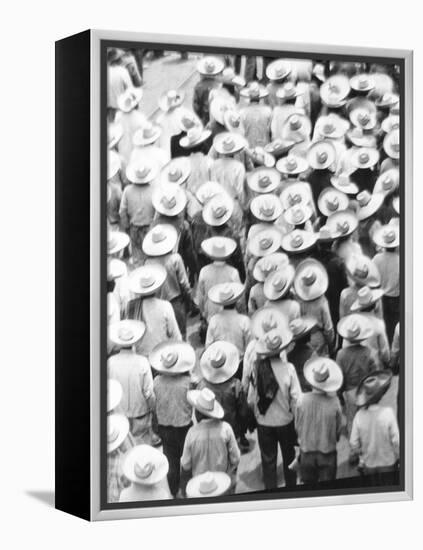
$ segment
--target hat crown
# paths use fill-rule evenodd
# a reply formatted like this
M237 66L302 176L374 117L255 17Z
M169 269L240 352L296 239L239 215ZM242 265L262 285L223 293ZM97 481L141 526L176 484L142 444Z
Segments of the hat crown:
M146 272L140 276L140 283L141 287L147 288L153 286L154 282L155 282L155 278L152 272Z
M350 229L350 225L348 221L346 220L345 220L341 222L337 222L336 227L339 232L344 235L347 234Z
M205 69L207 73L213 73L214 71L216 66L214 60L212 59L206 59L204 65Z
M329 226L325 225L320 228L319 235L320 239L330 239L332 238L332 234L330 229Z
M282 339L281 337L275 329L273 329L265 334L264 337L264 341L268 350L276 350L280 348L282 344Z
M112 250L117 244L117 238L112 232L108 234L107 243L108 251Z
M148 175L151 171L151 166L145 165L146 164L142 164L137 166L136 166L134 171L137 178L143 178L148 176Z
M330 135L330 134L334 133L336 128L334 123L332 122L334 121L327 121L323 126L323 132Z
M263 320L261 325L264 332L266 333L277 328L277 323L273 313L268 313L268 314Z
M363 110L358 113L357 118L358 122L363 126L367 125L370 121L370 116L368 112Z
M360 289L359 289L357 294L359 303L361 305L370 305L373 301L373 296L372 292L370 288L366 286L365 286Z
M305 324L303 320L301 319L293 319L289 325L289 327L293 335L296 336L300 334L304 331Z
M358 81L358 87L362 89L368 88L369 82L367 75L361 74L363 75L359 75L357 79Z
M264 214L266 216L270 216L274 214L275 212L275 205L273 201L270 198L266 197L261 202L259 208L260 213Z
M220 201L213 205L212 210L214 217L219 218L220 218L224 217L227 212L227 208L223 201Z
M379 386L379 382L377 377L375 376L369 376L363 383L363 388L366 395L367 396L372 396L378 388Z
M127 327L120 327L118 331L118 337L123 341L131 341L134 337L134 332L131 328Z
M359 153L358 158L360 164L366 164L370 159L368 152L364 151L363 151Z
M210 472L204 474L199 484L199 492L202 494L210 494L214 492L217 488L218 486L216 481L212 473Z
M151 475L154 470L154 465L152 462L148 461L144 461L138 460L138 461L134 463L134 472L136 477L140 479L146 479L151 476Z
M230 299L234 296L234 290L232 286L228 284L229 285L223 285L219 292L219 296L220 300L225 301L229 300Z
M290 119L289 123L291 130L298 130L301 126L301 120L299 116L295 115L293 115Z
M292 208L292 218L295 223L301 223L303 220L305 215L304 210L300 207L297 206Z
M202 127L199 125L195 125L188 129L187 134L188 141L191 143L195 142L201 138L202 131Z
M156 129L152 124L147 124L143 127L142 132L143 137L147 139L152 137L155 135Z
M317 275L315 271L311 268L308 268L304 273L302 277L302 280L305 286L311 286L315 283L317 279Z
M277 273L274 278L272 282L272 285L276 291L282 291L285 287L287 283L287 279L285 275L282 273Z
M198 398L198 403L204 410L211 411L214 409L215 401L216 400L214 392L207 388L203 388L200 392Z
M271 183L271 179L270 178L267 174L262 174L258 179L258 183L259 187L264 188L268 187Z
M162 242L166 240L166 233L159 227L157 227L152 230L152 235L151 235L153 243L158 243Z
M352 321L348 327L346 329L347 337L350 338L355 338L359 336L361 331L360 325L355 321Z
M369 271L368 267L364 264L360 265L355 266L354 272L353 272L355 277L363 279L366 279L369 273Z
M167 190L165 191L164 191L160 201L164 207L170 209L175 207L177 203L176 193L172 190Z
M232 151L235 147L235 142L232 136L228 136L224 138L222 142L223 149L226 151Z
M340 173L338 177L338 185L343 186L348 186L349 184L350 183L348 174L344 173Z
M383 241L388 244L389 244L395 241L396 237L396 232L392 229L385 229L382 235Z
M296 194L289 194L288 197L288 201L291 207L302 202L302 198L300 194L298 193L294 193Z
M390 175L388 174L383 178L382 182L382 186L384 190L390 190L393 186L393 181Z
M288 156L286 160L286 165L289 171L290 169L291 171L297 168L298 164L296 158L293 156Z
M363 207L369 204L371 200L372 197L370 193L366 190L364 190L357 195L357 199L360 207Z
M325 151L319 151L316 153L316 157L319 164L324 164L328 159L328 153Z
M304 240L301 234L299 233L294 234L296 235L291 235L291 247L295 248L299 248L303 245L304 241Z
M339 198L337 195L333 194L328 194L325 200L327 209L333 212L335 212L339 207Z
M312 373L313 371L313 376L314 380L318 383L322 383L326 381L330 376L330 372L329 368L325 363L321 363L313 368Z
M271 261L267 258L264 258L262 262L260 264L260 268L262 272L265 276L266 277L276 269L276 265Z
M218 237L213 240L212 245L212 253L215 255L222 255L225 253L226 249L226 243L222 238L218 238Z
M210 359L210 363L212 367L218 369L224 366L224 365L226 361L226 355L222 349L215 349L212 353Z
M262 250L266 250L268 249L272 246L273 242L273 238L269 235L263 235L259 240L259 246Z
M177 362L178 360L178 353L174 350L168 350L162 354L161 357L161 361L164 366L164 367L169 368L173 367Z
M182 125L187 131L193 128L196 124L196 120L193 116L185 115L181 118L181 123Z
M175 182L179 180L179 179L182 175L182 171L179 167L175 166L174 166L170 168L168 172L168 180L172 182Z

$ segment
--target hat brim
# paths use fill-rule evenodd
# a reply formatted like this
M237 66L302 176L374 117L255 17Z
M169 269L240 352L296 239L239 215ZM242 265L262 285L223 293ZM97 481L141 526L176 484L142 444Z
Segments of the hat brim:
M287 209L284 213L284 217L287 223L294 226L303 224L309 220L312 217L313 213L311 209L308 205L301 205L298 207L291 207ZM300 208L303 212L303 216L300 221L293 219L293 213L295 208Z
M330 393L337 392L341 387L343 383L343 376L342 371L336 363L326 358L320 358L316 359L313 359L306 362L303 369L303 373L306 380L312 387L326 393ZM323 361L328 364L329 372L329 378L322 382L318 382L314 379L313 372L313 368L318 361Z
M208 297L213 303L224 306L231 305L237 302L245 292L245 287L240 283L231 283L231 285L234 290L234 292L232 296L226 300L221 298L219 294L221 287L226 285L229 283L221 283L223 284L218 284L211 287L208 292Z
M210 258L213 260L225 260L231 256L234 253L237 246L236 242L232 239L228 238L224 242L225 245L223 250L219 253L213 252L213 243L210 241L214 238L212 237L201 242L201 247L202 251Z
M141 340L145 333L146 328L145 324L141 321L129 320L122 320L111 324L107 326L108 334L108 338L112 343L121 347L127 347L131 346L135 344ZM119 332L123 327L128 327L134 334L133 338L128 340L124 340L119 337Z
M259 168L254 171L247 174L247 183L250 189L255 192L261 194L265 194L270 193L276 190L280 183L280 175L271 168L265 169ZM259 184L260 176L265 175L269 177L269 184L265 187L261 187Z
M184 95L183 92L178 92L177 100L173 100L170 104L166 93L161 96L158 101L158 105L161 110L166 113L170 111L175 109L183 104L184 99Z
M231 218L233 213L234 205L232 199L231 200L228 194L226 197L225 203L227 207L227 210L224 215L218 218L213 214L212 207L210 201L205 204L203 208L202 215L204 222L208 225L218 227L228 222Z
M142 98L143 94L143 90L140 88L135 88L135 87L131 89L132 94L135 96L129 105L126 105L125 102L126 92L117 98L117 103L119 110L125 113L128 113L134 109L140 102Z
M180 139L179 143L181 147L188 149L193 148L199 145L207 140L211 135L211 131L207 129L204 129L201 133L201 135L194 141L190 141L188 137L189 136L184 136Z
M231 479L229 475L223 472L213 472L213 477L216 483L216 488L212 491L207 493L201 492L200 487L202 479L205 474L201 474L190 479L187 484L186 488L186 492L187 498L197 498L214 497L224 495L229 489L231 485Z
M276 252L271 255L273 256L272 261L274 268L271 272L273 273L275 270L283 268L290 262L286 254L282 252ZM263 259L265 258L270 260L270 256L268 256L259 259L255 264L253 270L253 275L254 279L258 282L265 282L266 277L261 268L260 265Z
M360 137L354 136L352 132L352 130L351 130L347 132L347 134L348 139L352 142L352 144L358 146L356 147L374 148L376 145L376 139L374 135L364 135Z
M273 279L276 275L280 275L279 271L276 271L269 276L264 283L263 291L266 298L269 300L273 301L282 299L289 291L292 285L294 279L295 273L295 268L290 264L282 270L285 275L286 273L286 283L282 290L275 290L272 284Z
M156 293L163 285L167 277L167 273L165 268L161 266L154 266L149 264L149 268L155 271L154 282L150 286L146 287L141 287L140 284L139 271L142 267L135 270L130 274L129 279L129 285L130 291L138 296L143 297L150 296Z
M296 168L288 169L286 163L286 159L289 157L285 157L280 159L276 162L276 168L280 173L290 175L297 175L302 173L306 171L309 167L308 162L304 159L300 157L296 158L297 162Z
M107 411L108 413L114 410L119 404L121 400L123 393L122 386L118 381L113 379L108 379L107 398Z
M282 340L281 345L276 349L271 349L267 348L263 340L257 340L256 344L255 349L256 354L262 357L274 357L279 355L283 350L287 348L292 341L292 337L285 340Z
M350 181L348 185L340 185L338 182L338 177L334 176L330 179L332 186L339 191L340 191L346 194L355 195L359 192L359 190L358 186L354 182Z
M142 247L143 252L149 256L161 256L165 255L169 253L175 249L177 243L178 237L176 230L173 232L169 231L164 240L159 242L153 242L152 237L152 232L147 233L143 240Z
M400 246L400 239L399 234L397 234L395 240L390 243L386 243L382 238L378 231L373 236L373 240L376 245L382 248L396 248Z
M289 233L282 238L281 246L283 250L291 254L302 253L312 248L316 244L317 240L317 235L310 231L302 231L303 241L302 245L298 247L291 246L291 234Z
M201 392L200 390L192 390L187 392L187 399L190 404L199 412L204 415L210 418L218 419L222 419L224 416L224 410L220 404L217 400L215 400L213 410L206 409L197 402Z
M150 486L156 484L165 478L168 472L169 468L168 460L164 454L148 445L139 445L130 449L125 455L123 459L122 469L123 473L127 479L136 484ZM155 466L152 472L148 477L143 479L138 477L135 473L135 467L138 457L143 456L144 460L147 455Z
M326 269L321 264L319 265L315 260L306 259L298 265L296 271L294 279L294 288L297 295L301 300L306 302L315 300L324 295L328 288L329 284L329 278ZM302 276L305 270L307 270L311 265L319 272L314 283L309 286L305 285L302 281Z
M361 342L371 337L374 332L371 325L363 315L357 314L349 314L339 320L337 327L337 331L340 336L345 339L351 342ZM356 318L359 326L360 324L360 333L353 337L348 333L348 323L351 322L351 317Z
M115 240L115 244L110 248L108 248L107 253L109 255L115 254L121 251L129 245L130 240L129 236L125 233L117 231L113 231L113 236Z
M159 213L163 215L171 217L176 216L182 212L186 206L187 202L187 198L185 193L176 193L176 203L173 207L169 208L165 207L161 201L162 196L160 188L152 195L152 203L155 210ZM171 185L177 185L175 184L168 184Z
M208 76L215 76L219 75L223 71L225 67L225 63L222 59L215 57L217 58L213 58L213 61L215 65L214 69L211 71L206 70L205 65L205 58L201 59L198 63L197 66L197 70L201 75Z
M113 413L107 417L108 422L114 422L115 426L119 433L117 438L112 442L107 442L107 453L110 453L118 449L125 440L129 433L130 428L128 419L123 414Z
M359 162L359 158L360 150L351 156L351 164L357 169L367 169L372 167L376 165L379 159L379 153L377 149L366 148L369 156L369 160L364 164Z
M326 224L335 238L345 238L349 236L357 229L358 225L358 218L352 211L348 210L344 210L331 215L327 219ZM344 233L338 229L338 225L344 222L348 222L348 230Z
M275 228L271 235L272 239L272 243L268 248L264 250L260 247L259 242L263 236L261 231L252 237L247 244L248 251L255 257L264 257L274 253L280 250L281 242L281 236L280 232Z
M148 184L156 178L158 174L158 168L152 168L148 174L144 177L137 177L134 167L132 165L128 165L126 169L126 175L129 181L134 184Z
M275 325L276 331L282 327L287 327L287 321L285 315L277 308L270 305L266 305L256 311L251 318L251 331L253 335L256 339L262 338L266 332L263 328L262 323L271 316L275 322L276 326Z
M372 298L371 302L364 304L360 304L359 300L358 299L354 301L352 305L350 307L351 312L360 311L362 311L374 305L384 294L384 293L383 289L377 288L373 288L372 291Z
M158 127L155 131L155 133L147 138L142 137L141 130L139 132L135 132L134 136L133 137L133 145L137 147L141 147L152 144L159 139L160 136L162 132L160 127Z
M149 354L149 360L153 369L159 373L173 376L186 373L190 371L195 367L196 359L195 350L187 343L179 341L167 341L157 345ZM170 367L165 366L161 358L164 352L167 350L171 351L176 349L178 352L178 358L175 364Z
M296 334L292 333L293 342L298 340L301 339L310 334L317 325L317 323L316 319L312 318L303 318L303 328L301 332Z
M377 212L383 204L385 196L381 193L373 193L370 200L368 204L363 207L359 207L357 213L357 217L360 222L365 220Z
M390 387L392 379L392 372L385 370L379 370L381 371L376 371L365 377L361 380L357 389L356 396L356 406L361 407L367 406L371 404L379 402L380 400ZM375 393L369 396L365 395L363 388L364 383L367 378L377 376L381 380L381 384Z
M317 170L321 170L326 169L333 165L336 160L336 152L333 146L327 141L319 141L321 142L316 142L310 146L307 155L307 162L313 169ZM328 155L326 161L322 163L318 162L316 153L320 150Z
M276 220L281 216L282 212L282 206L279 200L277 198L274 202L274 211L271 215L267 215L260 210L260 202L263 200L260 196L253 199L250 204L250 209L255 218L261 221L272 222Z
M240 360L239 353L236 347L228 342L218 341L208 347L203 353L200 360L200 366L202 374L207 381L213 384L220 384L225 382L235 375L238 369ZM222 348L226 357L225 364L217 368L213 367L210 362L210 355L215 346L216 347Z
M338 198L338 206L336 210L332 211L326 206L325 199L328 194L334 193L331 188L327 188L327 190L324 190L320 195L318 199L318 207L320 211L324 216L328 217L339 211L342 211L347 209L349 205L349 200L346 194L341 191L335 194Z

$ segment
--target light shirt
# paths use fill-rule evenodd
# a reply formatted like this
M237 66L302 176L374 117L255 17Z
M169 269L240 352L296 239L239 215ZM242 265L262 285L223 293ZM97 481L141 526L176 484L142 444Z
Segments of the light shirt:
M154 390L156 398L156 412L158 424L163 426L182 427L190 424L192 417L192 407L187 400L187 391L191 389L191 380L189 375L178 375L174 376L160 374L154 378Z
M392 297L398 297L400 293L400 260L398 252L389 252L383 249L383 251L375 255L373 259L373 262L378 269L381 279L381 287L385 292L385 296Z
M373 313L361 312L361 314L367 317L371 324L373 329L373 333L371 337L363 341L362 344L370 348L373 354L377 369L381 369L388 368L390 359L390 350L384 321L376 317ZM351 345L349 341L344 339L343 343L343 347L347 347Z
M259 309L264 306L267 300L264 294L264 283L258 282L251 288L248 301L248 312L250 315Z
M215 314L220 312L224 309L219 305L212 302L208 299L208 292L212 286L219 284L230 282L234 282L241 283L238 271L236 268L222 261L214 261L214 262L203 267L200 272L198 281L197 292L197 304L203 316L207 321Z
M241 121L244 127L245 133L245 137L247 140L250 148L263 147L270 142L270 130L272 115L272 111L270 107L266 105L256 104L250 104L241 110Z
M131 184L126 186L123 192L119 213L121 220L122 227L127 230L130 225L139 226L149 226L153 220L155 211L152 202L152 194L153 190L151 184Z
M352 304L358 299L358 292L359 288L354 286L345 288L341 291L340 300L340 309L339 313L341 318L353 312L351 309ZM374 311L375 314L378 318L383 319L383 309L381 300L378 300Z
M244 355L245 350L252 337L251 334L251 322L248 316L239 313L235 309L223 310L219 313L215 314L210 320L207 331L205 348L217 341L226 341L232 343L237 347L240 354L241 359Z

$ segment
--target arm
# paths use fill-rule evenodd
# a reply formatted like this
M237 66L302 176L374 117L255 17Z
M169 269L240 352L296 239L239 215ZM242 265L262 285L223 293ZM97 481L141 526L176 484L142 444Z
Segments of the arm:
M232 428L229 424L225 423L226 424L227 434L228 461L230 470L233 474L238 466L240 459L241 454Z
M168 303L168 310L166 313L166 326L167 338L181 341L182 337L175 316L173 309L170 303Z
M326 341L328 344L329 348L331 348L334 342L335 335L332 320L329 309L328 303L325 297L322 303L322 323L323 331Z
M358 458L361 452L361 442L359 432L358 420L358 416L356 415L353 420L352 428L351 432L350 441L350 461Z
M302 392L298 377L294 366L291 364L290 373L291 378L290 382L289 395L291 411L295 414L296 408L297 408L297 404L301 398Z
M142 388L142 392L146 400L149 407L150 411L154 410L156 401L155 396L153 380L151 368L147 368L144 374L141 378Z
M389 343L387 337L385 327L384 329L380 334L378 337L379 351L379 356L384 368L388 368L389 367L390 359L390 354Z
M119 209L119 213L121 226L126 232L129 228L128 203L127 196L127 187L123 192L121 201Z
M210 319L207 330L205 345L205 349L206 348L212 344L215 340L215 316L214 316Z

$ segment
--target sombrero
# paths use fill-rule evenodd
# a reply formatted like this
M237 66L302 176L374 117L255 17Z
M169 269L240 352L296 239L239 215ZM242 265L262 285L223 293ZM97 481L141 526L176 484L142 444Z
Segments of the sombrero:
M290 263L283 268L277 270L266 278L263 289L265 297L269 300L273 301L282 299L288 292L293 282L295 274L295 269Z
M375 87L375 83L371 75L365 73L361 73L354 76L350 79L350 85L352 89L356 91L365 93L371 91Z
M167 271L163 266L156 264L147 264L136 269L130 274L129 281L129 287L132 292L140 296L150 296L157 292L162 286L166 280L167 276Z
M214 303L219 305L226 306L236 303L244 293L245 289L244 285L240 283L232 282L228 282L226 283L220 283L213 286L209 289L208 294L208 298Z
M309 167L307 160L294 154L290 154L286 157L282 158L277 161L276 165L276 169L283 174L292 175L296 175L306 171Z
M376 193L370 194L366 189L357 194L356 198L358 203L357 217L359 221L365 220L377 212L382 205L384 200L384 195L381 193Z
M283 125L281 131L281 135L282 139L295 141L295 143L299 143L310 137L311 131L311 123L309 117L303 114L299 113L291 113L286 120Z
M206 380L213 384L220 384L225 382L231 378L238 370L240 358L238 350L236 346L229 342L220 340L213 343L205 349L201 357L200 362L201 372Z
M228 258L232 255L235 250L237 245L235 240L227 237L219 236L215 236L203 240L201 244L201 248L205 254L214 260L224 260Z
M331 242L335 240L336 240L337 236L336 235L327 225L322 225L324 226L321 226L317 234L318 241L321 242Z
M160 126L151 124L152 123L147 123L142 127L140 128L134 133L132 141L134 146L142 147L154 143L161 136L162 130Z
M330 167L336 160L336 150L331 140L322 140L313 143L310 146L307 153L307 160L309 164L313 169L318 170L326 169Z
M328 187L323 190L319 196L318 201L318 207L320 211L324 216L328 216L332 215L337 212L342 211L348 208L349 203L349 199L347 195L339 190Z
M245 87L240 90L240 95L247 98L252 99L261 99L268 96L268 91L266 87L262 85L255 81L251 82Z
M107 411L108 413L114 409L118 406L121 400L123 392L121 384L117 380L113 379L109 379L107 383Z
M268 153L272 155L275 159L279 159L293 147L297 143L293 140L285 139L280 139L278 138L265 145L264 150Z
M374 232L373 239L376 245L380 247L387 248L397 248L400 244L399 225L389 224L383 226Z
M377 163L379 159L379 153L377 149L365 147L362 147L355 150L351 156L351 164L357 169L365 169L373 167Z
M393 198L392 205L394 209L399 216L400 212L400 198L397 196Z
M274 156L265 150L265 148L260 146L256 146L256 147L246 150L246 152L252 161L254 166L258 167L273 168L275 165L276 161Z
M306 317L300 317L291 321L289 324L289 328L292 334L294 342L302 338L308 334L313 330L317 323L316 319L312 317L304 316Z
M119 109L123 112L127 113L131 111L138 105L141 100L144 91L140 88L130 87L125 90L117 99L117 104Z
M278 269L282 269L289 264L289 258L285 253L281 252L276 252L269 255L260 258L255 264L253 271L253 276L256 281L260 282L264 282L269 275Z
M157 176L159 172L159 168L157 164L151 159L141 158L143 159L136 159L129 163L126 170L126 175L128 179L131 183L138 184L145 184L149 183L154 180Z
M267 65L266 70L266 75L268 79L274 81L278 81L286 78L290 75L292 68L291 64L288 60L284 59L276 59Z
M107 280L112 281L123 276L127 271L126 264L122 261L116 258L109 258L107 262Z
M299 204L291 207L287 209L284 213L284 217L287 223L294 226L303 224L310 219L313 213L311 208L307 204L303 204Z
M247 147L247 141L243 136L238 133L230 132L221 132L215 136L213 141L213 145L218 154L225 155L229 155L234 154L241 151Z
M294 99L303 93L302 91L298 89L296 85L293 82L289 81L281 85L276 91L276 98L285 100Z
M233 108L229 108L224 111L223 116L223 123L226 129L230 132L235 133L239 133L244 136L244 128L242 123L241 116L239 111Z
M118 142L119 142L123 135L123 128L121 124L116 122L112 122L108 124L108 148L111 149L116 146Z
M180 341L167 341L159 344L150 352L149 357L150 364L154 370L161 374L172 375L182 374L190 371L195 367L196 359L195 350L188 343Z
M382 130L386 133L388 133L395 129L398 129L400 126L400 119L399 115L391 114L382 121L381 126Z
M311 248L316 244L317 240L317 235L311 231L307 231L298 229L295 229L283 237L281 245L282 249L291 254L296 253L302 253L307 250Z
M397 129L391 130L385 137L383 142L383 146L384 150L389 157L396 160L400 158L400 133L398 127Z
M343 376L342 371L336 362L326 357L317 357L306 362L304 366L304 376L306 380L312 387L317 389L326 393L330 393L338 391L341 387L343 382Z
M107 179L109 180L115 176L117 174L121 167L121 161L119 155L116 151L112 150L109 150L108 153Z
M201 125L196 125L187 130L187 135L182 137L179 142L180 146L188 149L194 147L202 143L208 139L211 135L211 130L205 128Z
M253 256L260 257L266 256L275 252L279 250L281 243L281 233L275 226L271 226L260 231L248 240L247 246L249 251Z
M156 211L163 215L173 217L171 216L176 216L182 212L186 206L187 200L186 194L183 188L176 184L170 183L166 184L163 184L154 190L152 196L152 204Z
M203 388L202 390L192 390L187 392L187 399L190 404L199 412L204 415L211 418L218 419L222 419L224 416L224 411L220 403L216 400L216 396L211 390L207 388Z
M167 112L174 109L182 104L184 100L184 92L179 90L170 90L164 93L159 97L158 104L160 108L163 112Z
M141 321L125 319L127 320L121 320L111 324L108 327L108 338L112 343L121 347L130 347L140 341L144 334L147 326Z
M345 105L347 97L350 91L350 86L349 79L343 75L333 75L326 80L320 87L320 95L323 102L328 106L333 108L337 108Z
M235 73L234 69L231 67L226 67L222 72L220 79L223 83L228 84L233 84L234 86L243 87L247 84L246 83L245 79L241 76Z
M377 110L373 102L366 98L359 97L350 101L348 108L349 118L351 122L354 126L358 127L364 130L369 130L373 129L376 125L376 112Z
M143 240L142 245L142 249L145 254L149 256L162 256L169 253L174 250L178 240L178 233L174 226L169 224L158 224L148 231Z
M360 287L367 286L372 288L379 287L381 283L380 273L373 261L368 257L364 255L353 254L346 259L345 266L348 274Z
M292 335L290 331L286 329L282 329L280 327L277 329L273 329L263 334L263 336L257 340L255 350L258 355L266 357L273 357L279 355L281 351L288 347L292 340Z
M298 181L284 188L281 193L280 198L282 205L285 210L294 206L307 205L311 201L312 197L311 192L309 189L309 184L305 182Z
M272 330L276 330L280 331L281 329L286 328L287 321L286 317L279 308L268 305L257 310L253 315L251 319L251 332L256 339L262 338L264 334Z
M394 167L385 171L380 175L376 181L373 191L375 193L382 193L385 197L396 191L399 187L399 169Z
M346 237L350 235L357 229L358 225L358 221L357 217L353 211L348 209L343 211L338 212L328 217L326 224L329 228L329 229L333 234L335 238Z
M114 451L119 448L126 438L129 432L129 422L127 418L121 414L113 413L107 416L107 453L110 453Z
M399 102L399 96L396 94L388 91L378 96L380 97L375 100L375 105L380 108L389 108L395 105Z
M360 311L368 308L372 306L382 297L384 293L383 289L379 288L374 288L372 289L367 286L364 286L358 290L357 294L357 298L350 307L351 311Z
M197 65L197 70L200 74L208 76L213 76L217 75L223 71L225 67L225 63L221 58L213 56L206 56L201 58Z
M279 199L276 195L270 193L268 194L261 194L251 200L250 207L251 211L254 216L259 220L267 222L272 222L278 219L282 212L282 207L281 203Z
M374 331L371 321L364 315L359 313L355 314L353 313L341 318L337 325L338 334L343 338L351 342L360 342L371 337Z
M354 127L348 131L347 134L348 139L350 140L352 144L358 147L375 148L377 143L375 135L371 133L367 133L360 127Z
M177 112L178 116L178 119L180 130L184 132L188 132L191 129L197 126L202 127L202 123L198 116L191 110L186 108L182 108Z
M349 125L347 121L339 116L333 113L325 116L319 117L316 122L315 128L317 132L322 138L331 139L339 139L343 137L348 129Z
M188 482L186 488L186 492L187 498L214 497L224 495L229 489L231 485L231 478L226 472L212 472L208 471L191 478Z
M227 193L223 194L218 194L212 197L203 207L202 216L206 224L212 226L220 226L227 222L231 218L234 207L234 203Z
M247 174L247 184L251 190L257 193L270 193L276 190L280 182L280 175L277 170L270 168L258 168L253 171Z
M359 191L357 184L350 180L348 173L342 172L337 175L331 177L330 181L334 188L346 194L356 195Z
M125 233L117 231L109 231L107 237L107 255L111 255L119 252L128 246L130 240L129 236Z
M189 157L176 157L163 167L160 174L160 178L162 183L171 183L180 185L184 183L190 175L191 169L191 163Z
M205 204L216 195L222 194L226 195L227 194L225 190L219 182L209 181L200 185L195 194L198 201L201 205Z
M362 407L379 402L380 400L389 388L392 380L392 372L388 370L380 370L371 373L362 380L361 381L358 386L356 396L356 404L358 407Z
M130 449L125 455L123 460L122 469L123 473L127 479L134 483L148 486L156 484L163 480L167 475L169 468L168 460L162 452L149 445L141 444Z
M313 301L325 294L329 285L328 275L326 269L319 261L309 258L304 260L297 266L294 281L294 288L296 293L302 301Z

